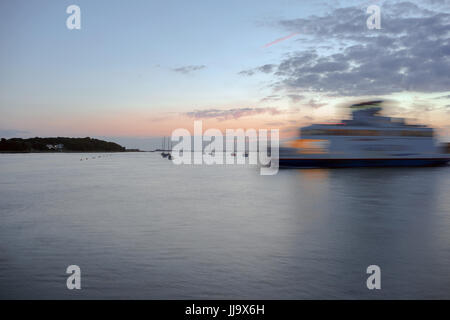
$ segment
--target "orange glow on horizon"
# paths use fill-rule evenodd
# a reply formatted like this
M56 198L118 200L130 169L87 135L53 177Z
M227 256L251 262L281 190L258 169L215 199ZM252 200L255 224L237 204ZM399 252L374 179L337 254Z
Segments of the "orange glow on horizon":
M189 116L182 112L161 112L157 113L143 110L132 110L118 111L99 114L98 113L80 114L75 111L71 114L65 113L55 113L43 114L37 118L31 115L16 121L11 121L13 126L19 128L26 128L32 135L41 136L110 136L137 137L170 136L175 129L183 128L193 134L194 121L198 120L202 121L203 132L208 129L218 129L224 133L228 129L279 129L280 139L298 136L298 128L313 123L341 124L337 118L346 118L335 114L333 109L321 114L307 114L300 112L284 111L277 114L265 113L253 115L248 115L237 118L222 119L214 118L197 118ZM449 118L445 117L446 113L436 112L424 117L423 121L417 121L422 124L427 124L443 132L447 132L450 125Z

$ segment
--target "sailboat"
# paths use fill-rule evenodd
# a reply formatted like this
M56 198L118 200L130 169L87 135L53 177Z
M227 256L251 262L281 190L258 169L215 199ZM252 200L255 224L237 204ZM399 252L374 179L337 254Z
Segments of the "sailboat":
M172 143L170 139L168 141L168 145L170 142L170 147L168 148L169 150L167 158L168 156L168 160L172 160L173 158L171 153L172 151Z
M164 151L166 151L165 149L166 145L165 140L165 135L163 138L163 143L161 156L164 158L167 158L169 155L170 154Z

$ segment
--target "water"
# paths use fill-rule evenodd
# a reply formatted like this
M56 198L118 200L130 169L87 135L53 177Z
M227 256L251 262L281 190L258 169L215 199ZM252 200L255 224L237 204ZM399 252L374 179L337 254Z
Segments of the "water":
M447 195L450 188L450 167L435 168L304 170L281 171L275 176L260 176L257 168L241 166L175 166L155 153L125 153L106 155L93 159L101 154L0 154L0 298L121 299L198 299L202 298L311 299L450 298L450 199ZM66 287L66 267L73 264L79 265L82 273L82 289L69 291ZM380 265L382 290L368 290L366 286L366 267L373 264Z

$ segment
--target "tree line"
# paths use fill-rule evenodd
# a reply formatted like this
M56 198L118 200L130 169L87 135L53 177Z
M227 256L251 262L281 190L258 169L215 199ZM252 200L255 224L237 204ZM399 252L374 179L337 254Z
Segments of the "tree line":
M53 152L57 151L68 152L123 152L127 150L118 144L88 137L84 138L76 138L60 137L42 138L36 137L27 139L17 138L6 139L2 138L0 141L0 152Z

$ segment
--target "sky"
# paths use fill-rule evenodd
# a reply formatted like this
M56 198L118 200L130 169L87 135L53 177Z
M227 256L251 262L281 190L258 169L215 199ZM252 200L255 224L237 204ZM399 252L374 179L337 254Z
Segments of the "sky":
M160 145L162 136L169 136L176 127L192 130L194 120L203 120L203 128L279 128L282 136L294 134L299 126L315 122L332 122L349 115L342 105L366 99L380 98L390 101L389 115L408 118L413 123L423 123L436 127L443 136L450 136L450 0L396 1L390 0L330 1L270 0L159 1L139 0L78 0L0 1L0 137L58 136L97 137L119 142L128 147L148 149ZM81 9L81 29L68 30L66 8L74 3ZM368 29L366 8L372 4L380 6L381 29Z

